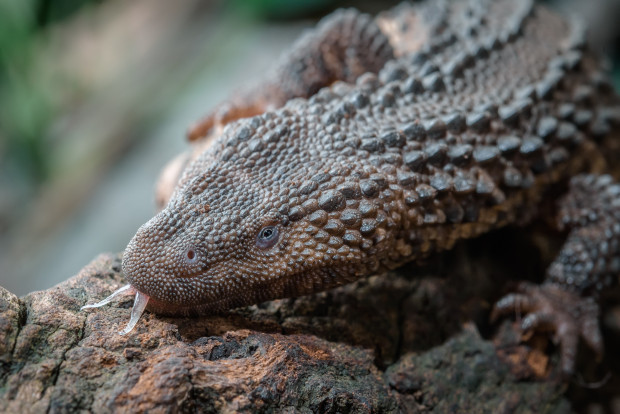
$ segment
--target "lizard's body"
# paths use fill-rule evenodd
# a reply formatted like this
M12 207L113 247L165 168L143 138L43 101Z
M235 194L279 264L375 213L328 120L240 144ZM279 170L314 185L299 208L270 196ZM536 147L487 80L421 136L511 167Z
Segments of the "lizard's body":
M596 168L601 142L620 121L618 100L586 46L580 27L526 1L466 1L402 6L374 20L351 11L340 12L302 40L271 78L260 88L234 101L193 130L193 139L228 122L216 141L184 170L166 208L139 230L125 252L123 268L132 286L149 298L149 307L156 312L183 314L206 313L276 298L314 293L452 247L454 243L511 223L528 222L552 187L565 186L575 174ZM607 178L580 176L573 184L573 193L560 206L560 217L571 231L566 248L550 268L542 304L559 292L560 301L577 300L614 283L617 276L620 230L612 218L620 209L615 203L620 189ZM497 306L500 313L518 302L527 310L543 309L527 302L535 293L507 298ZM553 322L535 311L532 326ZM572 335L591 331L580 326ZM607 250L595 250L605 241ZM236 117L259 115L232 122Z

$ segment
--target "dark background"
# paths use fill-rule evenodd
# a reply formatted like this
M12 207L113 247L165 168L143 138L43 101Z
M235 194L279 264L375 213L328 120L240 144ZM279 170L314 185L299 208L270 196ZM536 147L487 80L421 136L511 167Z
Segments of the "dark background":
M97 254L104 251L122 251L134 232L154 214L153 187L159 172L168 160L188 147L184 137L186 129L233 90L259 77L304 28L312 26L318 19L338 7L353 5L372 14L389 7L397 1L263 0L205 1L131 0L9 0L0 2L0 284L18 295L47 288L75 274ZM620 1L556 1L550 6L578 14L590 24L592 44L611 59L615 85L619 86Z

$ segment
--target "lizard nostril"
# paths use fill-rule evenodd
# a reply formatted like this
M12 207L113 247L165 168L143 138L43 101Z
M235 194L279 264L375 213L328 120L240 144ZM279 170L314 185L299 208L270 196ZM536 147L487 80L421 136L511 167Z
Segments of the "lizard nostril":
M195 264L198 260L198 254L195 248L194 247L190 247L186 249L185 254L185 259L188 264Z

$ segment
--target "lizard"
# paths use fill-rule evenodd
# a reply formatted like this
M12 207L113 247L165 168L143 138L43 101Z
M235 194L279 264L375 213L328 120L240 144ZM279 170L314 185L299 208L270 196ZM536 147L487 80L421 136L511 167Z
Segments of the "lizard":
M600 292L617 284L620 267L620 185L607 175L606 152L620 123L620 103L598 58L588 49L584 27L528 0L468 0L403 4L374 18L353 9L335 11L300 39L259 85L230 98L189 131L189 138L200 148L176 163L170 188L161 198L163 209L139 229L124 252L121 268L130 283L93 307L101 306L120 294L136 294L130 322L122 334L132 330L145 308L164 315L202 315L274 299L316 293L449 249L457 242L512 224L525 225L540 213L542 203L561 189L567 194L557 199L557 226L567 232L566 242L540 285L524 284L497 302L491 315L495 318L521 309L523 330L554 329L561 346L560 370L571 375L580 338L600 355L604 349L598 322Z

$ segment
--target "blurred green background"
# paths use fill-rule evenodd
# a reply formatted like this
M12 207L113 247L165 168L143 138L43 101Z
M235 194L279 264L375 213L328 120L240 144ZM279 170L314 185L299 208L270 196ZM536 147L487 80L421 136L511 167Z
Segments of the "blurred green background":
M157 175L167 161L187 147L184 137L186 129L231 92L259 77L302 30L337 7L354 6L374 14L398 1L266 0L206 1L131 0L0 0L0 284L17 294L45 289L75 274L97 254L104 251L121 251L139 226L154 214L153 189ZM554 5L578 13L597 28L591 35L597 45L617 63L619 4L617 0L588 2L564 1ZM620 74L615 63L614 81L620 86Z

